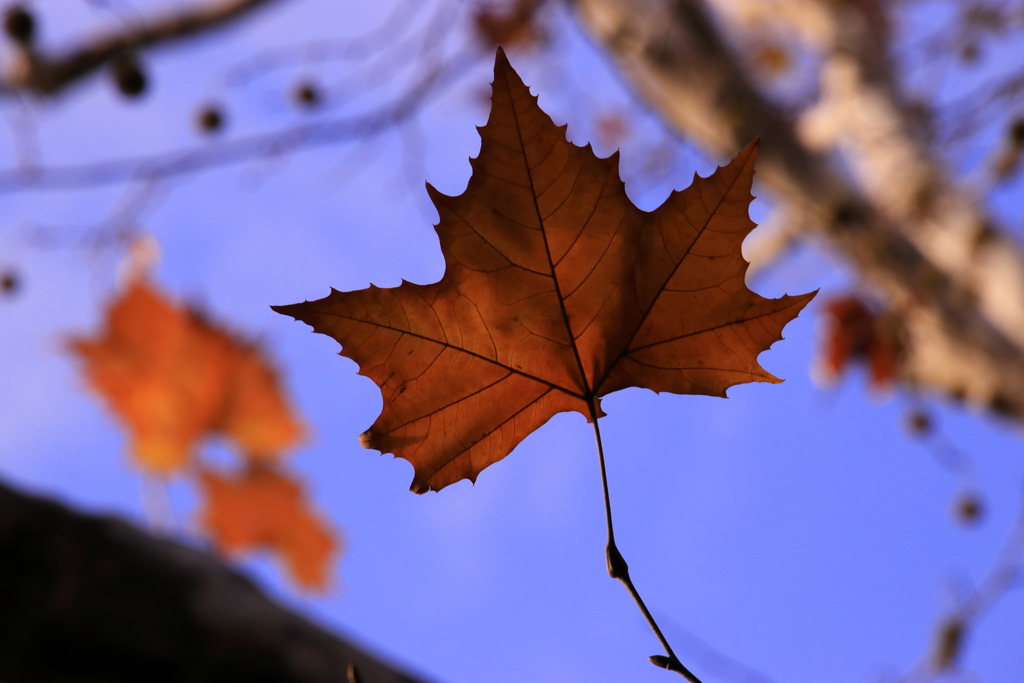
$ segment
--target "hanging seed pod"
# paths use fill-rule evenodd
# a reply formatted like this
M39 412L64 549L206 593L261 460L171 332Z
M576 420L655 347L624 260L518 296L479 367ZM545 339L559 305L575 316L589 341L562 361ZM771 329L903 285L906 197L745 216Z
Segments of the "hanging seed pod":
M126 53L114 59L111 65L113 79L119 92L126 97L133 98L141 96L146 90L148 85L146 76L136 56L130 53Z
M20 287L20 281L17 272L9 269L0 274L0 292L2 295L7 297L15 295L18 291Z
M322 94L317 86L308 82L298 84L294 92L295 101L301 106L308 108L316 108L322 101Z
M669 657L662 655L653 655L648 658L651 663L660 668L669 669L671 665L671 661Z
M979 524L984 514L984 505L982 499L978 494L971 492L967 492L962 494L955 499L953 506L953 511L955 519L962 524L966 526L973 526Z
M933 424L931 416L925 411L921 409L915 409L908 412L906 418L906 427L912 435L922 437L927 436L932 432Z
M197 125L202 133L213 134L220 132L223 128L225 122L225 118L222 109L215 105L208 105L200 110L197 117Z
M7 35L15 41L23 45L27 45L31 44L35 35L35 20L33 15L26 9L18 4L8 9L5 14L4 29Z

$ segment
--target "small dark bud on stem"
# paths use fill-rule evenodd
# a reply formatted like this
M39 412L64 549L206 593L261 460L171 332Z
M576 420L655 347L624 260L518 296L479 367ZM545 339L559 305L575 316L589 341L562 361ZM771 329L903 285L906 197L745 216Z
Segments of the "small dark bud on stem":
M693 675L688 673L679 661L675 656L653 655L648 658L651 663L660 668L675 672L680 673L689 678Z
M671 665L671 660L669 657L662 655L653 655L648 658L651 663L660 668L669 669Z
M33 15L20 5L16 5L6 10L5 17L4 28L7 35L12 39L24 45L28 45L32 43L35 33L35 21Z
M628 577L628 565L617 548L614 542L610 542L606 548L606 555L608 572L611 578L615 579L626 580Z

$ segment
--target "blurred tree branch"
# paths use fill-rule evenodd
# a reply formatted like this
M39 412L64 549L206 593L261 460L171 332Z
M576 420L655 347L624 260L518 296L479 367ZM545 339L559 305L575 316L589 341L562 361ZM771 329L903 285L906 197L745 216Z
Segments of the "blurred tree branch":
M241 574L208 555L173 540L153 537L118 519L79 513L55 502L21 493L0 481L0 649L0 678L9 683L49 681L273 681L277 683L420 683L423 679L404 673L371 654L277 605Z
M964 658L967 642L971 633L994 606L1012 590L1024 588L1024 496L1014 524L1011 528L998 555L985 576L973 589L959 599L959 604L936 625L931 651L894 683L923 683L934 680L941 674L955 670Z
M441 92L475 63L470 55L459 54L433 65L398 98L386 105L360 115L321 120L292 126L268 133L259 133L187 149L137 157L119 158L69 166L48 166L0 170L0 194L21 191L28 189L51 190L82 189L127 182L157 181L201 172L208 169L289 154L304 149L350 141L365 140L382 132L394 129L420 110L426 102Z
M935 152L917 133L896 83L877 2L797 0L787 5L817 30L824 54L819 101L798 122L761 93L701 0L572 0L576 15L601 49L610 56L627 82L668 124L718 158L731 155L756 136L763 140L758 172L790 219L851 262L866 281L885 294L889 305L900 314L907 340L901 370L902 380L1019 419L1024 417L1024 259L1016 242L1003 234L975 199L954 185ZM840 151L855 171L849 175L837 164Z
M54 56L44 55L36 49L31 27L25 36L14 42L18 59L0 83L0 94L10 95L24 90L45 96L52 96L104 66L112 60L126 54L216 31L234 23L277 0L227 0L223 2L205 4L186 10L182 10L98 37L62 55Z
M715 156L729 156L756 136L763 139L759 173L780 204L785 230L761 244L757 266L765 265L802 234L816 236L853 265L898 315L906 338L900 376L905 382L1018 418L1024 417L1024 256L971 195L957 186L916 122L896 77L884 7L878 0L827 2L803 0L767 4L799 17L802 28L822 54L818 100L797 118L764 94L702 0L568 0L577 17L633 88L668 124ZM303 125L152 158L111 160L75 167L18 169L0 174L0 191L30 187L53 189L167 177L311 146L364 137L399 124L417 110L436 85L452 80L460 68L433 68L391 106L362 116ZM273 0L233 0L184 11L101 37L58 58L38 54L30 37L14 42L21 64L10 70L2 89L52 95L120 56L226 27ZM516 3L510 21L525 26L544 3ZM737 0L731 4L756 15L757 3Z

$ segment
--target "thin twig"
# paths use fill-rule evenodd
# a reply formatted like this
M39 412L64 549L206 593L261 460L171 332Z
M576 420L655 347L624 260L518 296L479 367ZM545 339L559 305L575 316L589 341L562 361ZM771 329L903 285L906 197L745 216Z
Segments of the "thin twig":
M29 90L38 95L53 96L71 84L96 71L117 56L129 51L137 51L211 32L234 23L277 0L228 0L222 4L200 5L162 17L154 17L132 30L121 29L100 37L65 54L53 57L41 54L30 46L22 52L29 66L20 78L0 83L0 95L10 95L18 91Z
M479 52L474 46L463 50L433 68L398 100L388 106L364 115L309 123L270 133L262 133L181 151L77 165L38 167L28 177L17 169L0 169L0 193L30 190L51 190L84 189L125 182L163 179L196 173L209 169L351 140L361 140L391 129L415 114L429 101L450 86L464 73L478 63Z
M1021 578L1024 571L1024 494L1020 506L1017 517L994 563L979 585L961 602L959 607L943 619L945 627L939 631L940 637L934 652L922 658L906 673L894 683L914 683L933 679L938 675L953 668L963 655L964 641L963 633L974 628L992 607L1011 590L1021 587ZM941 635L951 627L955 628L960 635L944 643Z
M628 574L628 565L618 549L614 539L614 530L604 452L598 421L598 413L595 398L591 398L589 403L591 422L594 428L602 482L608 538L606 549L607 568L610 576L621 581L627 589L666 652L667 656L656 655L649 658L652 663L662 668L679 673L691 683L701 683L699 679L680 662L657 623L651 614Z
M392 10L388 17L378 26L360 35L339 39L329 39L282 46L265 49L232 66L222 80L227 87L241 87L275 70L331 61L364 61L387 49L401 38L426 4L411 0L402 0Z

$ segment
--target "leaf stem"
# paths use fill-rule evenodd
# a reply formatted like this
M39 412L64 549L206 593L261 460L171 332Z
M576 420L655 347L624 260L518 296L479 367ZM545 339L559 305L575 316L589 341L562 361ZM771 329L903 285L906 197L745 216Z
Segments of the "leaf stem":
M592 398L589 403L591 421L594 430L601 474L608 538L606 549L606 556L608 572L613 579L618 579L623 583L666 652L667 656L655 655L648 658L652 663L662 668L679 673L691 683L701 683L699 679L680 662L643 600L629 576L628 565L618 549L614 537L614 529L603 445L598 420L599 420L596 400Z

